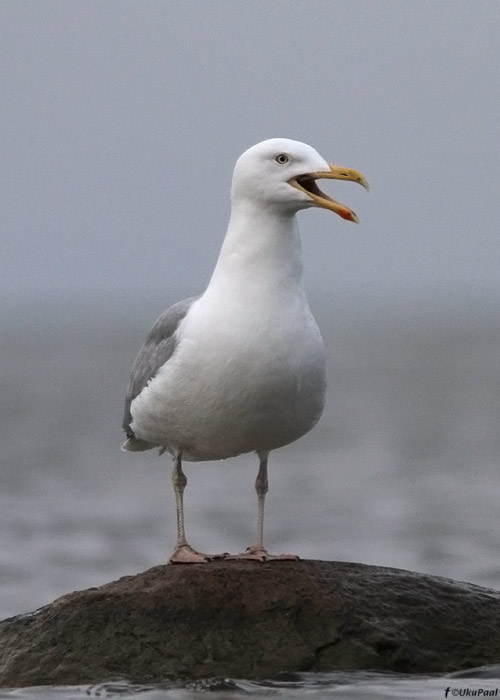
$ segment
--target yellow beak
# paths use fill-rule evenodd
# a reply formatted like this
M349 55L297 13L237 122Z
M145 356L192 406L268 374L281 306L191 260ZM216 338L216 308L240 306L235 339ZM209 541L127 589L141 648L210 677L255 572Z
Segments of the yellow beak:
M292 178L289 182L290 185L306 193L313 201L316 206L330 210L347 220L358 223L358 218L352 210L329 197L329 196L321 191L316 184L316 180L321 179L336 179L356 182L368 190L369 188L367 180L362 174L355 170L338 166L330 165L330 171L309 173Z

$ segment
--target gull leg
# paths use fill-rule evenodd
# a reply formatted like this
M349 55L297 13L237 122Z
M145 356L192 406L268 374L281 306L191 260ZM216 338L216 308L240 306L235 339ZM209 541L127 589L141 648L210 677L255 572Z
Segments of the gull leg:
M298 560L299 556L286 554L278 555L272 555L268 553L264 546L263 538L264 520L265 498L269 488L268 475L268 452L259 452L258 455L260 463L258 473L255 484L258 502L257 533L255 543L244 552L240 554L226 557L226 559L244 559L261 561L278 560Z
M257 534L255 544L249 548L249 551L257 553L260 552L266 552L263 541L264 519L265 497L269 489L268 472L268 453L258 455L260 461L258 474L256 478L255 487L257 495L258 503Z
M187 479L182 469L182 453L180 452L174 456L174 461L172 475L172 481L174 489L176 505L177 541L174 551L169 560L172 563L201 563L209 561L209 557L193 549L188 543L185 535L183 495L187 483Z

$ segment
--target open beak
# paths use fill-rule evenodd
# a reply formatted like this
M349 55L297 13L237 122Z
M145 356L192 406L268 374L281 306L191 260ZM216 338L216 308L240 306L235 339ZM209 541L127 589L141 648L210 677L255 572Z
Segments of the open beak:
M362 174L355 170L338 166L330 165L330 171L309 173L292 178L289 182L290 185L306 193L313 201L316 206L331 210L346 220L358 223L358 218L352 210L336 201L331 198L320 190L316 183L317 179L333 179L346 180L358 183L368 190L369 188L367 180Z

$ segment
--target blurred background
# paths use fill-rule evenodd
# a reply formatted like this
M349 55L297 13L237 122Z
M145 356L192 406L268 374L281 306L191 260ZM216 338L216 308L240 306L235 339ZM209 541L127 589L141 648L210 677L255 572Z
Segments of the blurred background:
M51 0L34 3L5 0L0 4L0 148L1 410L0 617L35 608L68 591L102 583L164 562L176 539L168 460L153 453L125 454L120 451L123 396L134 357L155 318L176 299L202 291L209 280L228 221L230 176L236 157L251 144L278 135L308 142L329 161L359 169L370 181L371 193L346 183L331 183L328 190L360 215L359 228L321 210L300 213L308 293L329 351L328 407L320 424L304 440L272 454L266 528L269 551L408 568L499 587L500 399L500 238L499 39L500 5L495 1L287 0L232 2ZM194 545L207 551L242 551L254 536L256 458L248 455L228 462L187 465L187 534Z

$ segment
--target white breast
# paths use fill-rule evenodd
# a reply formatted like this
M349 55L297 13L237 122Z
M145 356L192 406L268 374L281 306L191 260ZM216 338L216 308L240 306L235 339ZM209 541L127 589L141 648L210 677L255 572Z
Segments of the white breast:
M170 451L181 449L186 460L220 459L252 451L271 450L296 440L311 429L322 413L325 389L325 359L322 339L303 294L291 293L274 299L267 292L262 300L228 293L226 288L222 296L215 285L196 301L178 329L179 344L173 356L131 405L132 428L137 436L147 441L166 446Z

